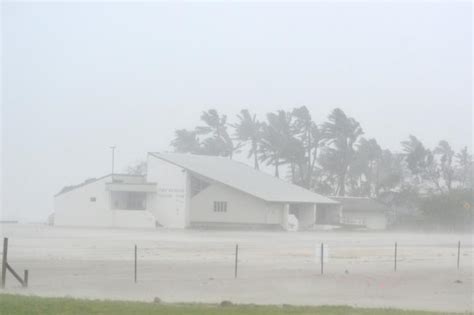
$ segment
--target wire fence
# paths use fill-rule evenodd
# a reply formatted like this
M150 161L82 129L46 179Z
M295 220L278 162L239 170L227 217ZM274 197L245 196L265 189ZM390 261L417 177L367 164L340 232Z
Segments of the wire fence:
M461 241L445 241L437 244L409 242L375 242L368 240L335 240L324 242L318 239L291 242L282 244L257 240L247 240L240 243L229 241L155 241L131 240L86 242L75 240L66 243L62 240L52 240L47 244L40 240L33 240L17 242L11 238L8 259L2 259L2 284L5 283L5 267L8 263L32 270L31 278L36 278L34 273L49 268L45 262L59 270L62 275L77 274L79 269L82 275L102 273L102 277L112 276L130 278L131 282L164 278L170 279L189 276L182 273L191 270L192 277L215 278L283 278L300 273L312 276L319 275L358 273L363 274L398 272L428 267L434 270L458 270L472 267L472 243L463 245ZM2 252L2 258L5 252L5 247ZM48 270L51 274L56 271Z

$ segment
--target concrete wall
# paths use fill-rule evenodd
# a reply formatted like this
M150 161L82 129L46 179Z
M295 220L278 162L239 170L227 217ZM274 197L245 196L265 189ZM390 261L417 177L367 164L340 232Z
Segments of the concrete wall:
M372 214L367 216L365 221L366 225L367 228L377 230L382 230L386 229L387 225L387 219L384 213L372 213Z
M137 227L150 228L155 226L155 220L153 215L149 212L145 210L111 210L110 203L110 193L106 190L105 183L111 181L111 177L107 177L100 180L93 182L57 196L54 201L54 224L60 226L81 226L104 227ZM95 197L95 201L90 200Z
M262 200L226 186L215 182L191 198L190 217L191 222L233 223L242 224L267 224L286 225L286 218L283 218L283 212L284 204L268 203ZM227 212L214 212L214 201L223 201L227 202Z
M189 225L188 215L189 207L189 203L187 194L189 183L188 174L184 169L148 154L147 181L157 183L157 193L152 195L148 202L149 210L153 213L156 218L157 222L163 226L173 228L183 228Z
M346 222L355 221L353 222L360 221L369 229L380 230L386 229L387 223L387 219L384 213L371 212L359 211L352 211L350 212L343 212L343 220Z
M339 205L319 204L317 205L316 218L316 224L319 225L338 225L341 223L342 213L342 207Z
M304 229L309 228L314 226L316 222L316 213L317 209L315 204L305 204L300 206L298 210L298 217L299 229Z
M107 226L111 224L109 211L110 207L110 197L108 193L105 189L105 183L111 180L110 176L67 192L55 197L54 203L55 213L54 219L55 225L68 226ZM91 198L95 198L95 202L91 201Z

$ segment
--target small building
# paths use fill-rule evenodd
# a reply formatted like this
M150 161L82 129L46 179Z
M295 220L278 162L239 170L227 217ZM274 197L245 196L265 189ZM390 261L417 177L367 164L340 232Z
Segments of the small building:
M330 197L339 202L342 208L341 225L344 226L358 227L376 230L381 230L386 229L389 215L391 211L389 207L373 199L365 197Z
M110 174L102 177L90 179L78 185L64 187L55 197L54 202L54 217L52 220L54 225L63 226L120 227L155 227L155 219L151 212L149 212L150 206L149 200L151 194L156 194L156 183L152 183L146 182L145 176L118 174Z
M143 176L110 175L66 189L56 196L55 205L55 225L85 225L151 227L156 225L172 228L205 227L244 227L278 229L288 229L288 218L290 214L298 218L299 229L308 229L320 224L339 222L340 212L338 202L254 169L248 165L223 157L173 153L149 153L147 159L147 175Z

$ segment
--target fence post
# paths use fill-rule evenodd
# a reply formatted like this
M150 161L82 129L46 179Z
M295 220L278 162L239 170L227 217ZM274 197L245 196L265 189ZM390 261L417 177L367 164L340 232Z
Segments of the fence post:
M24 274L23 287L27 288L28 286L29 271L28 270L24 270Z
M236 244L235 253L235 261L234 274L234 278L237 278L238 268L238 244Z
M395 242L394 257L394 270L396 273L397 269L397 242Z
M135 245L134 256L134 282L137 283L137 245Z
M458 241L458 251L457 255L458 253L457 258L457 269L461 268L460 267L460 253L461 243L462 242Z
M2 288L5 288L6 280L7 260L8 248L8 238L4 238L3 242L3 246L2 265L2 282L1 284Z
M321 275L323 275L324 269L324 243L321 243L320 255L321 269Z

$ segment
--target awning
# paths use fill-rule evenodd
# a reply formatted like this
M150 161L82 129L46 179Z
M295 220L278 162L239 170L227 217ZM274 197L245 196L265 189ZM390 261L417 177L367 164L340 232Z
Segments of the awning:
M143 192L154 193L157 191L156 187L156 183L141 183L137 184L125 183L107 183L106 185L106 189L110 191L116 191L137 192Z

